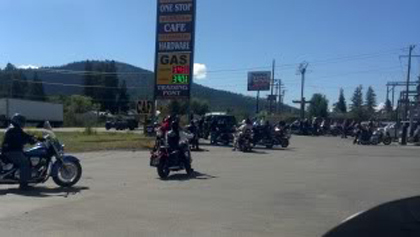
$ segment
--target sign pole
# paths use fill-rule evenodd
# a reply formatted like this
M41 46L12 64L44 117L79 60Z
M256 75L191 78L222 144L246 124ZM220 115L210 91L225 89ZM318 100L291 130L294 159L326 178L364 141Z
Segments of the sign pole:
M259 114L259 102L260 92L258 89L257 93L256 104L256 114Z

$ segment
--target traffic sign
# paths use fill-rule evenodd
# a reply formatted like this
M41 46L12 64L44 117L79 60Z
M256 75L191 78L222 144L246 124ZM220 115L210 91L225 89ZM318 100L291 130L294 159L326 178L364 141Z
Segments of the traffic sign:
M137 112L140 114L152 114L153 112L153 103L152 101L144 100L139 100L137 104Z

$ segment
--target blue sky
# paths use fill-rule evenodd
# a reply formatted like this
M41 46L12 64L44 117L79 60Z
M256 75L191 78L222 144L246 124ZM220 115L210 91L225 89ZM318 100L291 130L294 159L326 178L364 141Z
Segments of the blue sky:
M340 87L344 88L348 99L357 85L374 86L377 93L379 102L385 100L385 82L405 80L407 59L399 59L399 55L407 54L406 48L411 44L419 44L414 53L420 54L420 0L272 0L198 0L196 47L196 63L204 64L207 70L207 76L197 82L211 87L255 95L246 91L246 83L247 71L254 67L258 70L270 70L273 58L277 60L276 77L282 79L286 87L286 103L299 98L300 88L300 78L296 74L297 64L305 60L309 63L305 93L307 97L317 92L326 94L331 103L336 101ZM149 69L153 69L154 55L156 0L2 0L0 4L0 67L4 67L8 61L18 65L54 66L85 59L113 59ZM413 78L420 74L420 59L413 59Z

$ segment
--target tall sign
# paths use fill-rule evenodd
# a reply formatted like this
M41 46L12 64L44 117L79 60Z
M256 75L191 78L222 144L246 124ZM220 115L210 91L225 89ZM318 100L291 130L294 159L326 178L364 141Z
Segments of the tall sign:
M271 76L271 72L269 71L263 71L261 72L249 72L248 75L248 91L268 91L270 90Z
M157 8L156 52L155 55L155 90L154 94L156 99L189 99L193 75L194 49L195 31L196 5L196 0L158 0Z

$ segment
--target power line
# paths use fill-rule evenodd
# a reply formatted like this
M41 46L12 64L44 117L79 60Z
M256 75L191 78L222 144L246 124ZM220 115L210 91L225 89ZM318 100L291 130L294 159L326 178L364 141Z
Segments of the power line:
M111 87L99 85L88 85L74 84L60 83L37 81L31 81L19 79L13 79L11 80L16 81L23 82L33 84L41 84L58 86L69 87L89 88L110 89L121 89L121 87ZM125 87L128 89L150 88L153 86L140 86L138 87Z

